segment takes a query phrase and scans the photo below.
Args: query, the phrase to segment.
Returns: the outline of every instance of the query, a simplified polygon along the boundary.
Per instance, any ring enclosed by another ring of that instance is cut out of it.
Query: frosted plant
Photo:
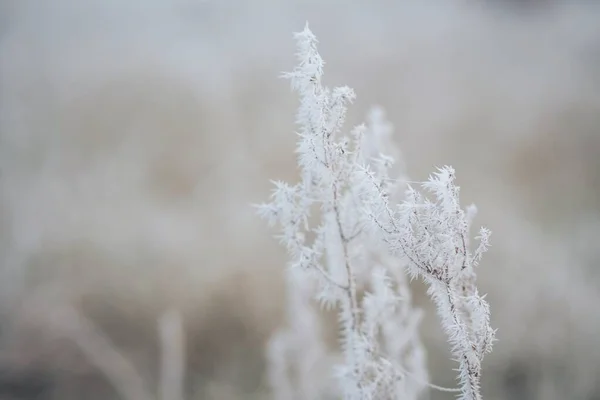
[[[267,358],[269,367],[268,374],[268,380],[276,399],[295,400],[306,400],[326,398],[331,386],[328,381],[322,379],[323,374],[327,374],[327,369],[331,364],[331,356],[328,352],[321,336],[321,329],[320,316],[311,303],[314,285],[305,279],[296,279],[296,274],[302,271],[290,271],[287,277],[287,291],[286,314],[290,317],[287,326],[275,332],[268,343]]]
[[[363,229],[361,236],[354,247],[360,249],[363,267],[370,271],[370,292],[366,294],[363,305],[364,320],[374,324],[373,328],[380,335],[372,334],[371,338],[378,343],[388,362],[392,363],[394,372],[409,379],[395,379],[390,387],[385,391],[379,391],[378,397],[391,398],[416,399],[425,388],[428,377],[425,358],[425,351],[419,338],[418,329],[422,314],[420,310],[415,309],[412,305],[411,295],[403,262],[399,259],[390,255],[375,235],[370,234],[367,229]],[[393,131],[391,124],[386,120],[383,109],[374,106],[368,116],[368,127],[365,131],[361,147],[362,159],[358,160],[363,165],[369,166],[376,175],[385,179],[391,171],[395,178],[387,181],[389,196],[394,200],[401,199],[406,185],[400,152],[391,139]],[[363,169],[358,168],[359,179]],[[354,212],[361,213],[361,209],[357,207]],[[386,303],[385,299],[391,300]]]
[[[442,326],[449,338],[453,354],[459,364],[459,375],[462,400],[481,400],[480,389],[481,363],[485,354],[491,351],[495,332],[491,327],[489,307],[483,296],[479,295],[476,285],[475,268],[488,248],[490,231],[482,227],[479,232],[479,245],[473,253],[470,249],[469,234],[471,222],[476,213],[476,208],[472,206],[464,210],[459,207],[459,187],[455,185],[454,169],[446,166],[430,177],[429,181],[422,184],[423,189],[433,194],[434,200],[429,200],[410,186],[407,191],[406,199],[395,207],[390,206],[386,190],[382,187],[380,179],[375,173],[367,171],[367,182],[363,187],[367,201],[365,209],[371,218],[375,233],[379,234],[392,253],[404,259],[412,276],[422,276],[429,286],[428,292],[436,303]]]
[[[278,222],[282,230],[280,238],[291,256],[289,299],[290,329],[278,332],[271,343],[269,354],[271,365],[271,380],[278,398],[292,398],[294,390],[289,377],[284,372],[290,365],[283,357],[294,345],[304,344],[303,353],[295,361],[306,366],[315,364],[317,349],[324,351],[314,331],[318,326],[305,293],[317,284],[312,293],[324,306],[337,306],[339,312],[341,340],[344,362],[337,370],[344,398],[358,399],[391,397],[416,398],[426,380],[423,352],[416,331],[421,314],[410,307],[410,296],[399,263],[389,262],[393,259],[385,254],[385,249],[363,228],[367,220],[361,210],[363,201],[353,189],[354,181],[364,174],[363,166],[371,164],[375,170],[391,165],[391,158],[379,158],[381,147],[378,141],[385,141],[386,129],[376,112],[369,128],[362,126],[355,129],[351,138],[340,134],[346,111],[346,104],[354,98],[354,92],[346,87],[329,90],[321,85],[323,62],[316,49],[316,39],[307,28],[296,36],[299,46],[299,66],[287,76],[301,96],[301,104],[298,116],[299,131],[298,162],[301,168],[301,182],[295,185],[277,182],[272,202],[260,207],[260,213],[273,223]],[[307,368],[298,367],[296,377],[297,391],[306,391],[302,383]],[[314,227],[309,226],[310,213],[316,209],[320,212],[320,223]],[[417,379],[406,379],[407,372]],[[362,294],[367,287],[371,291]]]
[[[259,205],[259,213],[272,224],[278,223],[281,231],[278,237],[289,253],[288,317],[291,328],[278,332],[271,342],[269,352],[271,381],[277,398],[316,398],[318,393],[296,396],[308,390],[302,386],[313,384],[310,370],[326,350],[319,340],[317,316],[310,308],[310,295],[325,307],[337,309],[343,362],[335,368],[339,384],[337,394],[346,399],[417,399],[428,385],[424,353],[417,331],[421,313],[412,307],[405,271],[425,277],[442,316],[442,324],[449,334],[454,353],[460,361],[463,399],[478,399],[481,356],[490,349],[493,335],[486,303],[477,294],[473,266],[478,263],[487,246],[488,231],[482,230],[480,247],[472,256],[468,251],[468,231],[470,217],[458,208],[458,190],[445,175],[451,169],[444,169],[424,186],[439,197],[440,203],[428,202],[409,186],[406,199],[395,212],[390,204],[401,200],[404,182],[394,166],[393,149],[390,145],[390,127],[379,108],[371,112],[368,126],[360,125],[347,136],[340,133],[348,105],[354,98],[354,92],[348,87],[329,89],[321,84],[324,63],[316,49],[317,40],[308,27],[295,35],[298,43],[298,66],[285,76],[302,99],[296,119],[299,126],[297,153],[301,180],[296,185],[276,181],[271,203]],[[296,364],[295,389],[287,370],[292,362]],[[306,346],[301,355],[297,346]],[[390,155],[381,154],[384,146]]]

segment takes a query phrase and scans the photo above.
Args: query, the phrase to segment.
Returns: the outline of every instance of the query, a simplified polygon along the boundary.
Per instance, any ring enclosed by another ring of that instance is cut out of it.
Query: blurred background
[[[464,205],[474,201],[481,212],[475,223],[491,228],[493,245],[479,272],[480,289],[488,294],[498,341],[484,363],[483,395],[487,399],[600,400],[600,47],[600,7],[588,1],[394,1],[104,0],[0,0],[0,399],[55,400],[141,398],[188,399],[269,399],[264,351],[269,335],[283,323],[285,255],[250,205],[267,199],[271,179],[295,180],[294,121],[297,101],[279,72],[293,68],[295,45],[292,35],[308,22],[319,39],[327,85],[347,84],[356,90],[358,98],[350,110],[348,128],[362,121],[373,103],[385,107],[412,179],[422,181],[435,166],[450,164],[456,168]],[[455,386],[449,350],[422,286],[414,281],[415,301],[428,311],[421,330],[426,345],[433,384]],[[451,399],[454,394],[431,392],[430,399]],[[183,394],[173,383],[184,377]]]

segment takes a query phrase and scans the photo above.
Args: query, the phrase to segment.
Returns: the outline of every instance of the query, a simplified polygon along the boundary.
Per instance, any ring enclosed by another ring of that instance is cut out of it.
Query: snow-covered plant
[[[324,63],[316,49],[317,39],[307,27],[295,36],[298,43],[298,66],[285,76],[302,99],[296,119],[299,126],[297,153],[301,181],[295,184],[276,181],[271,203],[259,205],[259,213],[272,224],[278,224],[281,230],[278,236],[290,255],[288,282],[288,328],[275,333],[269,348],[270,377],[277,398],[317,398],[319,394],[303,386],[316,384],[311,369],[324,359],[325,347],[320,341],[317,315],[311,304],[311,296],[327,308],[336,308],[339,318],[340,345],[344,361],[334,368],[338,379],[337,395],[347,399],[417,399],[428,385],[424,351],[417,332],[421,313],[412,306],[406,273],[425,276],[460,365],[462,399],[479,399],[480,358],[491,348],[493,332],[489,326],[488,306],[476,292],[474,268],[487,248],[488,230],[481,230],[481,244],[474,254],[469,253],[468,230],[473,213],[464,213],[458,206],[458,189],[453,182],[453,170],[444,168],[423,186],[437,195],[437,201],[431,202],[406,185],[392,156],[397,156],[390,139],[390,125],[385,121],[381,110],[375,109],[370,113],[369,124],[356,127],[349,136],[341,133],[348,105],[354,98],[354,92],[348,87],[329,89],[321,84]],[[396,209],[390,204],[402,201],[405,188],[408,196]],[[296,363],[293,380],[288,373],[291,363]]]

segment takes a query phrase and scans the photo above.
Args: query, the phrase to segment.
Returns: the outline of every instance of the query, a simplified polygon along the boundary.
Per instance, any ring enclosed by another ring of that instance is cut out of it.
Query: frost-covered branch
[[[475,269],[489,245],[490,231],[482,227],[478,237],[480,244],[473,254],[469,247],[469,229],[475,210],[473,206],[466,212],[459,207],[459,187],[455,185],[455,173],[451,167],[443,167],[430,177],[429,181],[422,184],[423,189],[433,195],[434,200],[430,200],[414,189],[409,187],[404,201],[396,207],[392,207],[379,186],[374,174],[366,173],[374,202],[367,207],[374,227],[393,254],[404,257],[413,276],[422,276],[429,285],[429,293],[437,306],[442,325],[449,338],[454,356],[459,364],[459,375],[462,393],[461,400],[481,400],[480,389],[481,363],[485,354],[491,351],[495,332],[491,327],[489,306],[477,290]]]
[[[407,399],[416,398],[423,389],[427,378],[422,348],[416,332],[421,313],[411,308],[408,289],[399,264],[385,255],[385,249],[368,232],[365,225],[368,221],[361,210],[363,201],[353,185],[361,172],[361,165],[380,165],[381,142],[388,133],[380,113],[373,112],[373,120],[369,127],[362,126],[354,129],[350,137],[340,133],[346,112],[346,105],[354,99],[354,92],[345,86],[331,90],[322,85],[323,62],[316,48],[317,40],[307,26],[304,31],[296,34],[298,45],[298,65],[293,72],[283,75],[291,80],[293,89],[300,95],[301,102],[297,117],[299,140],[297,150],[301,179],[295,186],[276,181],[271,203],[260,206],[260,215],[281,227],[280,240],[291,256],[290,273],[293,284],[288,290],[291,325],[295,326],[295,318],[312,315],[306,309],[308,300],[304,298],[304,304],[299,304],[300,294],[313,283],[316,289],[311,295],[327,307],[337,307],[339,316],[340,342],[345,362],[336,369],[340,380],[339,391],[346,399],[385,398],[402,396]],[[276,393],[290,392],[291,388],[280,385],[288,381],[273,364],[283,365],[281,354],[295,338],[279,331],[270,348],[272,378],[277,376]],[[317,225],[313,227],[308,223],[313,211],[318,211]],[[311,350],[319,347],[313,336]],[[417,379],[407,378],[407,372]]]
[[[270,345],[271,376],[276,395],[292,399],[295,393],[307,393],[306,387],[293,388],[288,371],[292,355],[298,362],[296,380],[300,386],[309,384],[307,365],[313,365],[319,357],[315,352],[326,352],[319,339],[316,315],[310,308],[311,296],[324,306],[337,308],[339,319],[340,344],[344,362],[336,368],[340,384],[338,393],[345,399],[417,399],[426,387],[438,387],[428,384],[424,353],[418,334],[421,312],[412,307],[406,272],[425,277],[460,366],[462,399],[479,400],[480,363],[484,353],[490,351],[494,333],[489,326],[489,312],[487,304],[477,292],[474,269],[488,246],[489,231],[481,229],[480,245],[474,253],[470,253],[468,235],[473,212],[465,213],[459,207],[458,188],[454,184],[454,171],[448,167],[439,170],[423,187],[437,198],[432,202],[410,187],[404,192],[403,170],[399,168],[400,154],[390,141],[391,127],[380,109],[371,110],[368,126],[360,125],[347,136],[341,133],[348,105],[356,97],[349,87],[329,89],[322,84],[324,62],[316,49],[317,40],[308,27],[295,35],[298,43],[298,66],[290,73],[284,74],[301,98],[297,118],[298,130],[297,160],[300,171],[300,181],[294,185],[276,181],[271,203],[259,206],[260,215],[280,228],[279,238],[290,256],[288,280],[288,324],[291,328],[277,333]],[[293,346],[306,346],[310,351],[300,354]]]

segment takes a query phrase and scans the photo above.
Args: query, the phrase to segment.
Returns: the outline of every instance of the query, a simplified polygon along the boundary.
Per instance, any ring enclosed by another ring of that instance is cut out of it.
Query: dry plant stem
[[[133,365],[118,351],[113,343],[88,319],[83,316],[72,306],[66,305],[57,312],[59,323],[55,325],[61,335],[74,341],[90,362],[103,373],[118,393],[120,397],[126,400],[150,400],[155,398],[146,387],[143,379]]]
[[[56,314],[51,324],[54,334],[67,338],[75,343],[91,364],[97,368],[107,379],[123,400],[152,400],[156,398],[147,387],[143,378],[127,358],[122,355],[111,341],[94,323],[79,312],[75,307],[65,304],[61,304],[54,309]],[[168,310],[158,319],[157,323],[160,351],[160,379],[159,388],[161,399],[166,400],[184,400],[183,385],[185,370],[185,338],[181,313],[175,310]]]
[[[159,341],[161,353],[160,388],[160,392],[162,400],[183,400],[184,396],[183,392],[185,371],[185,335],[181,313],[176,310],[172,309],[165,312],[158,320],[157,326],[159,335]]]
[[[339,209],[339,204],[337,189],[337,185],[334,184],[333,191],[334,210],[336,223],[339,234],[342,247],[345,268],[347,276],[347,285],[345,289],[346,295],[348,299],[348,304],[350,308],[350,318],[351,334],[349,335],[350,341],[350,345],[354,350],[354,339],[359,332],[360,310],[359,312],[356,290],[356,279],[351,264],[348,251],[348,243],[349,241],[345,235],[341,221],[341,217]],[[354,360],[354,369],[357,375],[360,367],[356,364],[357,360]],[[343,302],[341,307],[344,307]]]
[[[349,303],[351,308],[352,322],[353,331],[358,331],[359,311],[356,293],[356,284],[355,275],[352,268],[348,252],[348,245],[349,241],[344,233],[341,221],[341,216],[339,210],[338,200],[337,185],[334,185],[333,193],[334,203],[334,210],[336,219],[336,223],[342,245],[345,269],[347,274],[347,286],[344,288],[347,294]]]
[[[467,399],[481,400],[481,397],[479,389],[479,384],[481,372],[481,366],[470,362],[468,351],[467,349],[461,349],[461,353],[459,363],[462,364],[460,369],[468,371],[467,380],[468,378],[467,385],[463,384],[463,391],[468,395]],[[468,335],[464,327],[465,325],[460,320],[460,318],[457,312],[457,306],[454,299],[454,296],[448,282],[445,286],[448,299],[449,307],[449,311],[451,314],[455,324],[461,331],[462,335]],[[474,349],[475,344],[471,343]]]

